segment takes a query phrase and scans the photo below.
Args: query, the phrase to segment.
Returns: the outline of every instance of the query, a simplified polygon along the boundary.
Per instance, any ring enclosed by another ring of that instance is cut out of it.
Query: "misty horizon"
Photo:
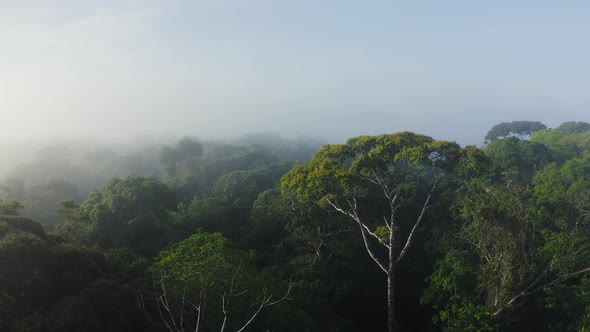
[[[65,1],[0,4],[0,72],[0,110],[4,124],[0,136],[4,142],[41,141],[52,138],[128,141],[141,136],[195,136],[210,140],[238,136],[252,132],[276,132],[290,139],[300,135],[324,137],[329,143],[342,142],[350,136],[408,131],[422,133],[438,139],[455,140],[463,145],[483,143],[482,135],[495,124],[503,121],[538,120],[552,128],[566,121],[587,121],[590,100],[584,88],[590,83],[586,62],[590,49],[584,42],[590,27],[587,21],[588,5],[582,1],[545,0],[541,1],[429,1],[406,3],[378,1],[323,2],[223,1],[145,1],[81,3]]]

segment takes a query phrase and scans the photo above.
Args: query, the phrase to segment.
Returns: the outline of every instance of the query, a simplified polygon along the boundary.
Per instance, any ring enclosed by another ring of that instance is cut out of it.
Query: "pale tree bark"
[[[405,256],[411,246],[417,231],[424,220],[427,211],[432,205],[431,203],[434,192],[437,187],[440,180],[445,174],[443,173],[437,175],[429,189],[425,190],[426,196],[419,213],[415,220],[410,232],[404,240],[402,249],[398,253],[396,250],[396,245],[395,241],[396,237],[395,230],[398,225],[397,212],[399,206],[400,192],[390,188],[394,186],[388,184],[376,171],[371,178],[367,177],[363,179],[377,185],[382,189],[383,193],[389,204],[389,218],[383,215],[384,223],[388,231],[386,240],[380,237],[371,229],[370,224],[359,216],[357,201],[355,197],[346,198],[346,208],[342,207],[339,202],[335,199],[328,198],[326,201],[334,210],[352,219],[359,227],[365,248],[370,257],[380,269],[386,274],[387,282],[388,326],[388,331],[393,332],[397,331],[397,326],[395,316],[395,278],[396,268],[398,264]],[[376,242],[387,250],[387,256],[385,260],[379,256],[371,244],[371,242]],[[375,241],[370,241],[372,237]]]
[[[199,291],[198,303],[193,303],[186,299],[186,292],[183,292],[180,307],[175,310],[169,303],[168,295],[163,278],[158,281],[154,281],[154,290],[157,295],[155,299],[155,307],[160,318],[157,322],[149,314],[142,294],[138,294],[138,305],[150,323],[166,329],[170,332],[186,332],[190,331],[199,332],[205,317],[203,310],[206,304],[205,290],[202,286]],[[289,299],[289,295],[296,285],[291,279],[283,296],[275,299],[273,295],[269,293],[268,288],[263,288],[260,295],[250,306],[256,309],[235,332],[243,332],[256,318],[261,313],[264,308],[271,307]],[[228,291],[222,295],[222,306],[223,320],[219,332],[225,332],[230,318],[230,304],[232,299],[248,292],[250,290],[244,290],[236,292],[236,283],[240,277],[241,265],[236,270],[232,277]],[[190,327],[184,316],[188,315],[186,307],[193,308],[196,312],[196,324]]]
[[[575,268],[571,266],[562,271],[562,267],[567,266],[567,261],[586,254],[590,249],[590,244],[586,243],[576,245],[573,239],[581,233],[587,231],[590,212],[583,208],[579,208],[579,214],[569,230],[563,230],[565,237],[563,241],[553,254],[551,258],[532,273],[527,278],[517,289],[505,299],[496,298],[491,302],[491,316],[498,318],[503,313],[522,303],[526,297],[537,292],[562,283],[582,274],[590,272],[590,265],[582,261]],[[482,261],[488,264],[493,264],[504,259],[504,251],[494,251],[493,246],[499,241],[495,238],[490,241],[486,236],[485,228],[476,228],[475,232],[469,229],[469,224],[467,220],[463,225],[460,232],[454,235],[473,247]],[[526,249],[524,242],[518,243],[520,240],[512,240],[521,251],[521,258],[510,266],[516,267],[522,265],[530,266],[539,248]],[[517,204],[515,208],[516,214],[516,220],[523,223],[525,210],[520,198],[516,195],[510,194],[510,198],[514,200]],[[486,192],[493,192],[485,187]],[[573,243],[576,248],[570,248]],[[534,237],[534,224],[532,230]]]
[[[496,311],[491,315],[495,317],[500,315],[501,313],[510,308],[519,300],[538,291],[564,282],[578,275],[590,272],[590,265],[578,269],[560,276],[554,277],[544,283],[540,284],[550,273],[554,267],[558,265],[565,260],[586,251],[590,250],[590,244],[583,245],[573,252],[566,253],[566,248],[569,244],[573,236],[579,231],[581,222],[585,216],[580,215],[568,235],[568,236],[562,245],[560,254],[555,258],[551,260],[545,269],[541,272],[521,291],[506,302],[500,305]]]

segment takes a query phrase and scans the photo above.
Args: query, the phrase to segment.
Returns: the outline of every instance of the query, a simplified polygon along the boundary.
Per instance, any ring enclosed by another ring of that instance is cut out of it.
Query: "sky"
[[[214,0],[204,1],[74,0],[0,1],[0,139],[9,141],[55,137],[96,137],[116,140],[148,135],[188,135],[206,138],[234,137],[247,132],[274,131],[288,137],[321,136],[334,143],[356,135],[411,131],[464,144],[480,144],[489,128],[502,121],[538,120],[553,128],[566,121],[590,121],[590,0],[413,0],[409,1],[363,0]]]

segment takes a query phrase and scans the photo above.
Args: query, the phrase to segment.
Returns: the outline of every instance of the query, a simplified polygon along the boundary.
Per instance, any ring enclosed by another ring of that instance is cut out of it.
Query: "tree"
[[[582,131],[579,126],[585,127],[582,125],[571,124],[565,123],[565,128],[561,126],[555,129],[547,129],[536,132],[531,136],[531,141],[534,142],[543,144],[547,146],[551,154],[554,161],[564,162],[574,157],[580,157],[586,151],[590,151],[590,131]]]
[[[60,216],[56,213],[60,202],[64,200],[71,200],[80,201],[80,195],[76,186],[61,179],[50,179],[47,183],[40,185],[33,186],[29,189],[24,202],[25,209],[23,214],[41,223],[49,229],[54,228],[61,220]]]
[[[434,273],[429,277],[429,286],[424,293],[423,302],[432,304],[439,311],[437,319],[450,331],[473,330],[481,330],[494,325],[493,313],[504,306],[526,281],[526,277],[532,266],[534,251],[529,247],[534,240],[531,236],[531,231],[534,227],[532,212],[525,200],[530,199],[531,191],[521,186],[490,186],[475,180],[466,186],[465,190],[458,195],[455,201],[455,227],[446,230],[445,238],[437,246],[443,250],[443,258],[437,262]]]
[[[263,168],[248,170],[238,170],[227,173],[218,178],[213,188],[213,192],[215,196],[227,201],[236,208],[245,209],[251,208],[253,203],[259,193],[272,186],[273,180],[267,170]]]
[[[165,146],[161,149],[160,158],[160,162],[163,167],[164,174],[170,178],[173,178],[183,172],[191,172],[195,167],[203,152],[202,145],[189,137],[184,137],[176,143],[175,147]]]
[[[164,184],[152,177],[128,177],[111,179],[104,187],[102,191],[92,192],[82,204],[78,205],[71,200],[62,202],[58,211],[67,221],[58,227],[58,233],[70,240],[77,240],[87,244],[97,244],[106,249],[121,247],[127,247],[138,253],[148,255],[155,253],[161,248],[168,218],[168,211],[176,208],[176,198],[174,193]]]
[[[25,208],[24,207],[20,202],[19,202],[15,200],[7,201],[9,202],[3,202],[0,198],[0,215],[20,215],[19,211]]]
[[[24,201],[26,195],[25,188],[25,182],[23,179],[15,177],[5,179],[3,184],[0,185],[0,197],[5,200],[9,199],[13,199],[19,201]]]
[[[257,167],[251,169],[243,170],[237,170],[226,173],[219,177],[212,189],[214,195],[231,203],[235,207],[241,209],[250,209],[257,198],[258,194],[273,186],[291,167],[292,163],[275,163]]]
[[[150,316],[149,300],[142,295],[139,299],[140,305],[150,320],[171,332],[227,330],[244,331],[261,313],[264,309],[275,305],[287,299],[294,285],[290,282],[282,295],[277,295],[274,282],[269,276],[257,271],[249,263],[247,253],[232,248],[231,243],[219,234],[196,233],[187,239],[160,253],[152,267],[154,282],[154,295],[153,304],[159,318],[155,319]]]
[[[533,133],[540,130],[548,128],[545,125],[538,121],[515,121],[511,122],[503,122],[493,126],[491,130],[487,133],[485,137],[486,143],[500,139],[510,136],[516,136],[519,138],[524,138],[528,137]]]
[[[262,167],[277,162],[277,158],[270,153],[267,149],[261,146],[255,146],[242,151],[218,158],[204,160],[201,171],[202,181],[205,188],[209,188],[222,175],[238,170],[250,170],[258,167]]]
[[[570,122],[565,122],[563,123],[558,127],[555,129],[558,131],[565,134],[577,134],[588,131],[590,130],[590,125],[589,123],[580,121],[581,122],[572,121],[568,121]]]
[[[489,157],[493,167],[492,171],[501,177],[507,183],[528,183],[532,182],[533,175],[551,161],[551,156],[547,147],[541,143],[525,140],[521,140],[515,137],[509,137],[504,139],[491,142],[484,150]]]
[[[172,239],[177,241],[185,238],[191,235],[198,229],[211,233],[218,232],[222,233],[226,237],[235,240],[243,238],[246,224],[244,217],[239,210],[232,206],[229,202],[213,197],[203,197],[196,197],[188,204],[180,203],[176,211],[171,212],[171,220],[173,227]]]
[[[53,270],[51,264],[53,256],[51,252],[49,240],[43,231],[41,225],[29,219],[17,216],[0,216],[0,263],[2,267],[0,271],[0,331],[15,331],[14,324],[26,314],[33,310],[39,310],[47,303],[47,299],[52,298],[51,283],[48,277]]]
[[[505,186],[479,180],[469,184],[466,189],[455,201],[456,221],[455,228],[447,232],[454,235],[443,242],[446,251],[443,259],[438,262],[423,299],[439,309],[439,317],[450,330],[464,330],[469,326],[478,328],[501,325],[504,329],[537,330],[546,326],[541,319],[530,322],[521,322],[512,318],[526,316],[526,312],[535,312],[543,318],[559,310],[552,303],[559,301],[560,306],[569,306],[570,316],[576,306],[578,316],[576,320],[570,318],[569,328],[579,330],[586,306],[571,304],[579,298],[584,299],[585,282],[590,271],[590,221],[588,191],[590,184],[590,159],[575,158],[562,165],[551,164],[535,174],[532,186],[523,185]],[[537,303],[546,303],[545,308]]]
[[[429,210],[433,205],[439,187],[445,185],[445,180],[460,164],[471,170],[476,170],[478,158],[483,158],[479,150],[473,149],[462,150],[456,143],[436,141],[429,137],[407,132],[388,135],[356,137],[341,145],[326,145],[316,153],[308,166],[297,166],[282,178],[281,182],[284,195],[295,201],[314,201],[345,216],[358,226],[366,251],[374,262],[387,276],[388,326],[389,332],[396,331],[395,312],[395,283],[396,269],[411,246],[417,233]]]

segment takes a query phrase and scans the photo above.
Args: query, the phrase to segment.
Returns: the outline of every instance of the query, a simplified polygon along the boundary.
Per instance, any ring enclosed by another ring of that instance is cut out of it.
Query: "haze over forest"
[[[273,131],[291,139],[301,135],[324,137],[327,142],[341,142],[350,136],[409,130],[442,139],[456,140],[461,144],[481,144],[481,134],[500,121],[536,119],[554,128],[567,119],[586,120],[590,102],[586,89],[590,82],[590,46],[585,42],[590,31],[587,1],[538,0],[434,1],[252,1],[63,1],[0,2],[0,109],[3,124],[0,136],[4,142],[37,141],[58,137],[121,141],[140,136],[196,136],[204,138],[238,137],[243,133]]]
[[[0,299],[0,332],[222,332],[237,331],[325,332],[588,331],[590,327],[590,45],[590,2],[585,0],[298,0],[202,0],[0,1]]]

